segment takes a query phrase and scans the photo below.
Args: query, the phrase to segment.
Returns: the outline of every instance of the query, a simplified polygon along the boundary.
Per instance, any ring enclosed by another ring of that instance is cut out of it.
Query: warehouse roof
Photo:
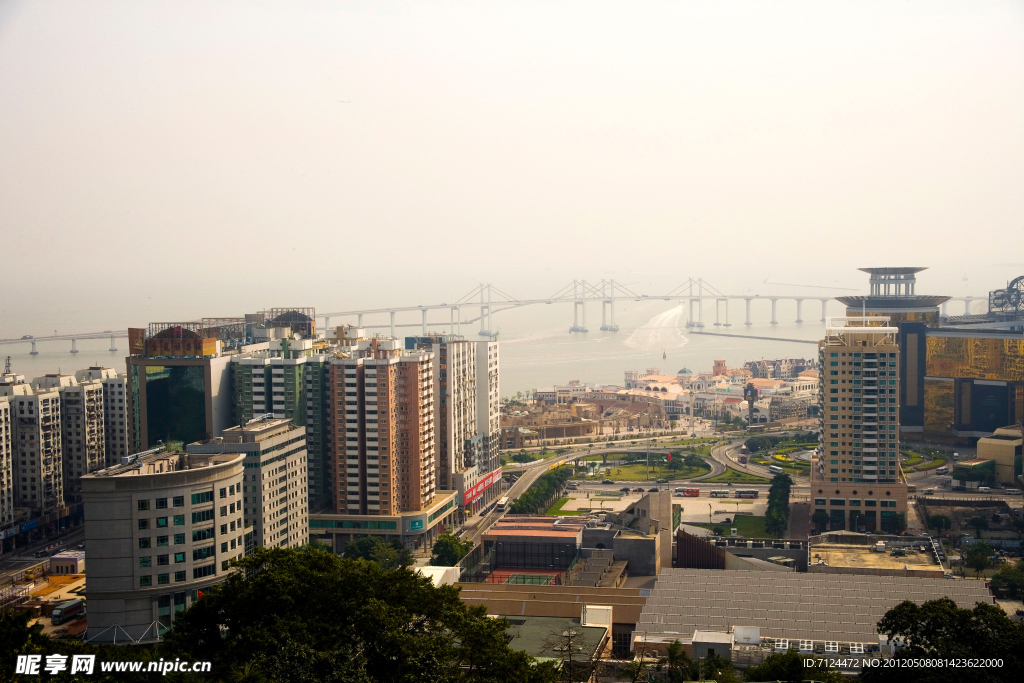
[[[919,603],[948,596],[963,608],[972,607],[975,603],[992,601],[984,582],[913,577],[875,576],[690,569],[664,569],[660,574],[637,624],[634,637],[661,634],[679,634],[688,639],[695,630],[728,632],[731,626],[760,626],[762,637],[877,643],[877,623],[889,609],[906,599]]]

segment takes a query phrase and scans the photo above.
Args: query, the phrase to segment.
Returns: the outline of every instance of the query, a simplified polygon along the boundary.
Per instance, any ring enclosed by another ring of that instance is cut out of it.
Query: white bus
[[[768,468],[769,473],[776,474],[783,474],[784,472],[780,466],[770,465]]]
[[[943,475],[948,474],[949,470],[948,466],[944,465],[937,468],[936,467],[935,474],[938,475]]]
[[[497,503],[495,507],[495,512],[505,512],[509,505],[509,497],[502,497]]]
[[[730,490],[710,490],[710,496],[713,497],[727,498],[730,497]]]

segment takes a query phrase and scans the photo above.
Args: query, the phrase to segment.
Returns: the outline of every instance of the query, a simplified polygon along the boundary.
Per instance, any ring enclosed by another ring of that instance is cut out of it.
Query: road
[[[0,557],[0,586],[12,582],[12,577],[29,567],[40,562],[42,558],[36,558],[35,553],[40,550],[47,549],[51,555],[59,551],[74,548],[84,541],[84,527],[80,526],[71,531],[66,535],[57,540],[46,540],[20,548],[13,552]]]

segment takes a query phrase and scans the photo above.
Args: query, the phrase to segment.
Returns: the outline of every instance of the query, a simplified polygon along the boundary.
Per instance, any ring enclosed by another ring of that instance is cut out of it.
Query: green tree
[[[508,648],[507,619],[490,619],[483,608],[465,606],[454,586],[434,587],[430,580],[405,568],[387,572],[375,563],[340,558],[323,548],[308,546],[302,549],[260,548],[235,563],[239,570],[208,590],[203,597],[178,616],[161,649],[162,656],[213,661],[212,680],[226,680],[251,662],[266,681],[391,681],[412,682],[443,681],[484,683],[513,680],[534,683],[555,681],[555,667],[537,664],[524,653]]]
[[[975,528],[977,537],[980,538],[980,532],[989,528],[988,518],[981,516],[974,516],[969,521],[970,525]]]
[[[897,534],[901,534],[906,530],[907,526],[906,514],[903,512],[898,512],[895,517],[895,529]]]
[[[452,534],[448,533],[444,533],[439,536],[432,548],[432,554],[431,565],[440,566],[454,566],[473,548],[473,541],[468,541],[464,542]]]
[[[980,578],[981,573],[991,565],[990,559],[993,553],[993,549],[990,543],[985,540],[979,540],[963,552],[964,564],[976,572],[976,578]]]
[[[1020,560],[1014,565],[1007,565],[991,578],[990,587],[995,594],[1011,598],[1020,598],[1024,597],[1024,560]]]
[[[762,664],[748,667],[746,671],[746,678],[751,681],[784,681],[794,683],[799,683],[803,681],[820,681],[824,683],[841,683],[845,680],[842,674],[828,666],[824,661],[817,658],[808,657],[794,651],[768,655]],[[814,666],[807,666],[804,661],[808,659],[815,663]]]
[[[344,551],[344,557],[351,559],[362,559],[374,562],[386,570],[391,570],[412,565],[414,561],[412,554],[399,540],[395,539],[389,542],[374,536],[368,536],[346,544]]]
[[[911,601],[905,601],[889,610],[878,624],[878,632],[892,640],[906,644],[894,657],[901,660],[940,658],[947,660],[961,658],[982,659],[1002,659],[1002,666],[982,669],[945,667],[939,668],[919,667],[872,667],[862,670],[860,679],[866,683],[960,683],[964,681],[991,683],[1018,680],[1024,663],[1024,624],[1011,621],[1002,609],[995,605],[978,602],[972,609],[960,609],[952,599],[946,597],[918,605]]]
[[[950,529],[952,525],[951,519],[945,515],[928,515],[928,527],[934,529],[941,534],[941,532]]]
[[[830,519],[828,513],[824,510],[819,510],[815,511],[811,517],[811,521],[817,526],[820,531],[826,531]]]
[[[685,456],[683,463],[692,471],[705,465],[705,461],[700,457],[694,453],[690,453]]]

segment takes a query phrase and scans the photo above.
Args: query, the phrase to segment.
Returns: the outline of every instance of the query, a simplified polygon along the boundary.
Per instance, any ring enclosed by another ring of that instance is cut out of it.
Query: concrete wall
[[[661,561],[659,545],[657,537],[643,537],[625,536],[620,534],[614,539],[613,546],[616,561],[628,561],[627,570],[631,576],[652,576],[659,573],[661,566]]]

